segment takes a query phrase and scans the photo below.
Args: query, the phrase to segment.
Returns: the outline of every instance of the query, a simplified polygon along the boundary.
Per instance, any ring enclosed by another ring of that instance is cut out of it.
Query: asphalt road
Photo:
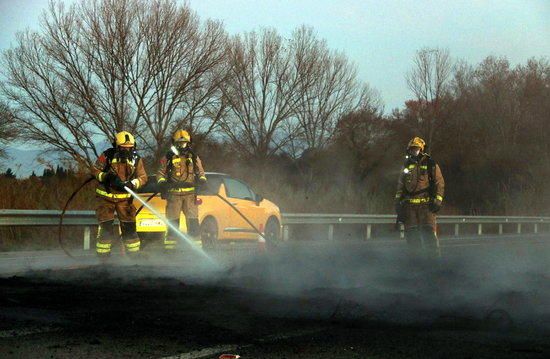
[[[221,353],[235,353],[245,358],[546,358],[550,353],[550,241],[543,236],[519,238],[471,239],[443,242],[441,259],[412,258],[400,242],[302,242],[287,244],[273,252],[256,253],[253,247],[230,246],[211,255],[212,262],[190,252],[171,257],[152,252],[149,258],[135,262],[116,257],[108,265],[99,265],[93,256],[66,258],[55,252],[0,254],[0,358],[167,358],[218,358]]]

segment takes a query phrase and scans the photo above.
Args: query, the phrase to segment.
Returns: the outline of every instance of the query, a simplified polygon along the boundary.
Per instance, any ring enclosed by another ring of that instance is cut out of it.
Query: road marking
[[[456,247],[477,246],[481,246],[505,244],[511,244],[510,240],[505,242],[504,241],[500,242],[497,240],[494,241],[488,241],[484,243],[443,243],[442,242],[441,247]],[[548,242],[544,241],[537,241],[535,240],[527,242],[518,240],[518,241],[513,242],[513,244],[532,244],[530,245],[537,244],[548,244]]]
[[[226,352],[233,352],[240,348],[248,348],[254,346],[254,344],[245,344],[243,345],[231,344],[208,348],[204,348],[200,350],[183,353],[172,356],[163,357],[160,359],[200,359],[210,357],[210,356]],[[293,338],[324,331],[327,328],[319,328],[315,329],[302,330],[283,334],[276,334],[267,336],[253,341],[256,343],[268,343]]]
[[[256,341],[258,342],[265,343],[274,342],[287,339],[294,338],[310,334],[314,334],[322,331],[326,329],[327,328],[319,328],[315,329],[308,329],[292,332],[281,334],[275,334],[267,336]]]
[[[30,335],[35,334],[48,333],[60,331],[63,328],[55,327],[45,326],[43,327],[31,327],[16,329],[6,330],[0,331],[0,338],[12,338]]]
[[[18,268],[13,268],[5,269],[0,266],[0,278],[18,275],[24,275],[33,272],[58,271],[73,270],[86,269],[100,266],[100,263],[94,264],[87,264],[77,265],[79,264],[60,266],[41,266],[34,264],[28,264],[25,266]]]
[[[200,350],[179,354],[172,356],[164,357],[161,359],[198,359],[210,357],[210,356],[226,352],[231,352],[236,350],[240,346],[236,345],[224,345],[222,346],[218,346],[209,348],[205,348]]]
[[[482,243],[477,244],[471,243],[469,244],[449,244],[441,245],[440,247],[444,248],[447,247],[459,247],[476,246],[482,246],[487,244],[480,244]]]

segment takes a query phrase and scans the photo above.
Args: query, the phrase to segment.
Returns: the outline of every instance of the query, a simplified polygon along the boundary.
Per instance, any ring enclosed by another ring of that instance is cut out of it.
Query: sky
[[[222,20],[231,35],[266,27],[276,28],[283,36],[289,36],[295,28],[304,24],[313,27],[321,38],[326,39],[330,47],[344,52],[358,66],[360,79],[367,82],[379,91],[385,104],[386,112],[402,105],[413,96],[406,85],[405,74],[411,68],[415,52],[424,47],[436,47],[447,48],[453,58],[465,60],[474,65],[490,55],[507,57],[512,64],[525,63],[528,58],[545,56],[550,58],[550,0],[497,0],[493,1],[473,0],[436,1],[420,0],[270,0],[188,0],[189,4],[203,18]],[[16,32],[28,29],[39,30],[39,17],[49,0],[0,0],[0,52],[14,43]]]

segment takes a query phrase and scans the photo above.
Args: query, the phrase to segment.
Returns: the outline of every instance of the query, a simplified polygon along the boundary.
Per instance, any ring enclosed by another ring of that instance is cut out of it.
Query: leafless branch
[[[62,2],[52,2],[42,18],[42,29],[40,33],[25,32],[18,35],[16,47],[5,52],[2,59],[2,74],[5,79],[0,88],[2,97],[13,106],[13,115],[20,127],[23,138],[45,144],[54,149],[64,152],[80,162],[91,164],[105,141],[111,138],[114,133],[123,129],[136,132],[142,148],[159,158],[174,127],[190,127],[199,132],[210,133],[219,117],[221,98],[219,87],[225,76],[226,35],[221,23],[212,21],[202,22],[187,4],[179,5],[174,0],[90,0],[66,7]]]

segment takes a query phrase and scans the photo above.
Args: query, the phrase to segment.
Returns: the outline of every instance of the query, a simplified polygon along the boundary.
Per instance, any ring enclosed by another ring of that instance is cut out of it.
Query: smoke
[[[550,252],[543,244],[508,244],[502,243],[486,246],[478,245],[443,248],[443,257],[436,260],[427,258],[411,256],[403,247],[390,248],[362,243],[313,243],[305,245],[296,244],[282,249],[273,256],[256,257],[236,268],[227,280],[227,285],[241,286],[245,289],[260,294],[268,293],[274,296],[266,302],[259,302],[253,305],[255,310],[285,317],[306,317],[323,319],[370,320],[404,323],[436,324],[449,319],[510,327],[528,325],[550,328],[550,286],[547,260]]]
[[[550,330],[550,283],[549,268],[550,248],[543,241],[537,242],[526,238],[525,241],[504,241],[488,244],[464,244],[442,246],[442,258],[436,259],[412,256],[404,245],[387,246],[376,242],[343,241],[325,242],[290,242],[266,253],[256,253],[256,246],[229,245],[211,254],[214,264],[189,248],[183,248],[183,254],[168,257],[160,251],[146,251],[150,254],[136,262],[127,258],[115,256],[107,267],[102,267],[100,276],[93,272],[68,274],[42,273],[48,280],[85,281],[99,285],[101,281],[117,281],[130,284],[145,279],[160,279],[170,282],[229,289],[231,293],[242,293],[242,305],[260,316],[272,316],[291,319],[309,319],[346,321],[368,323],[391,323],[450,327],[465,326],[472,328],[506,329],[531,327]]]

